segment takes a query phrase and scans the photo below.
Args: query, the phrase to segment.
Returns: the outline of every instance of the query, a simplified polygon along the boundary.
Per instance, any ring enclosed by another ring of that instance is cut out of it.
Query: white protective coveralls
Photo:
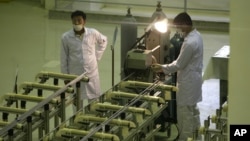
[[[200,127],[200,123],[199,110],[197,107],[198,102],[202,101],[202,79],[203,57],[203,41],[201,36],[199,32],[194,28],[185,38],[183,43],[181,49],[180,53],[177,59],[170,64],[162,65],[163,71],[166,74],[170,73],[177,72],[177,86],[178,90],[176,95],[177,105],[177,120],[179,131],[179,141],[186,141],[188,137],[193,137],[193,131]]]
[[[100,60],[107,45],[107,37],[103,35],[95,29],[91,28],[88,28],[84,27],[85,31],[81,37],[75,35],[73,29],[63,34],[61,39],[62,43],[61,50],[61,71],[62,73],[79,75],[85,72],[86,72],[86,76],[90,78],[88,83],[84,82],[81,83],[81,99],[88,100],[97,98],[101,95],[99,75],[98,66],[98,61]]]

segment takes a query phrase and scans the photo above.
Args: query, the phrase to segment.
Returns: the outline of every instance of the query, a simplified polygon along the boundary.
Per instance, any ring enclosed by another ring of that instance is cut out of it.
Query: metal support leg
[[[33,117],[29,116],[27,118],[27,134],[26,132],[27,136],[27,141],[32,141],[32,118]]]
[[[54,116],[54,127],[58,127],[59,123],[59,118],[58,114]],[[54,79],[53,83],[55,83],[53,84],[57,86],[58,84],[58,79]],[[60,113],[59,112],[59,114],[60,114]]]
[[[171,92],[171,97],[172,99],[169,106],[170,106],[170,110],[169,108],[170,112],[170,115],[173,121],[171,122],[176,123],[177,123],[177,109],[176,96],[176,92]]]
[[[9,113],[5,113],[5,111],[2,115],[3,122],[4,121],[8,122],[6,121],[8,121],[8,117]]]
[[[21,100],[21,107],[22,109],[26,109],[26,101]],[[26,95],[29,94],[31,90],[29,89],[25,89],[25,92],[22,94]]]
[[[10,129],[8,132],[8,141],[14,141],[14,137],[13,136],[14,132],[13,129]]]
[[[83,108],[83,104],[82,101],[83,103],[81,96],[80,86],[80,82],[77,82],[76,85],[76,100],[75,98],[76,104],[76,111],[78,111],[82,109]]]
[[[207,132],[208,129],[210,125],[210,118],[209,116],[207,120],[204,120],[205,133],[204,134],[204,141],[210,141],[210,135],[211,137],[210,133]]]
[[[38,134],[39,138],[42,138],[43,136],[43,132],[44,126],[42,126],[38,128]],[[42,89],[38,89],[37,91],[37,95],[40,97],[42,97],[43,93],[43,90]]]
[[[23,101],[22,99],[21,103],[21,107],[22,109],[26,109],[26,101]]]
[[[62,122],[66,120],[66,116],[65,111],[66,106],[65,101],[66,103],[65,97],[65,93],[63,93],[59,96],[61,96],[61,107],[60,105],[61,117],[60,115],[61,119],[61,123]]]
[[[45,134],[46,136],[49,132],[50,127],[49,124],[50,126],[49,118],[50,120],[49,115],[49,104],[45,104],[47,105],[44,105],[44,111],[45,109],[44,113],[45,111],[44,124]]]
[[[40,97],[44,96],[43,95],[43,90],[42,89],[38,89],[37,91],[37,95]]]
[[[53,81],[53,83],[56,87],[57,86],[59,82],[58,83],[58,79],[55,78]]]

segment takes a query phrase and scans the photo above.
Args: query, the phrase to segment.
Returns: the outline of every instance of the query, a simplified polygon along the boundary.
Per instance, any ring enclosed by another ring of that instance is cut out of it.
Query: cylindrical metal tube
[[[8,107],[0,106],[0,111],[12,113],[17,114],[22,114],[28,111],[28,109],[24,109],[16,108]],[[41,116],[41,112],[40,111],[36,111],[31,115],[37,116]]]
[[[122,88],[131,87],[136,88],[134,87],[139,88],[146,88],[152,85],[152,83],[143,82],[135,81],[123,81],[118,85]],[[160,84],[155,88],[158,90],[164,90],[173,91],[177,91],[177,87],[170,85]]]
[[[90,108],[90,110],[94,111],[99,110],[106,110],[117,111],[123,108],[124,106],[115,105],[103,103],[93,103]],[[151,115],[151,113],[148,109],[142,108],[133,107],[129,107],[125,110],[128,112],[139,113],[147,115]]]
[[[116,98],[134,98],[138,96],[138,94],[129,93],[125,92],[115,91],[113,91],[108,93],[107,92],[106,97],[107,99]],[[145,100],[153,102],[165,103],[165,100],[163,98],[155,96],[143,95],[141,98],[141,100]]]
[[[64,86],[57,86],[46,84],[37,83],[31,82],[25,82],[19,86],[21,87],[19,88],[27,88],[34,89],[32,88],[43,89],[53,91],[55,91],[60,89]],[[66,89],[66,92],[71,93],[75,92],[74,91],[74,89],[69,87]]]
[[[61,137],[66,136],[70,137],[73,136],[81,136],[81,137],[85,136],[91,132],[91,131],[80,130],[76,129],[64,128],[60,129],[59,130],[56,134],[57,137]],[[119,137],[113,134],[104,133],[100,133],[98,132],[94,134],[93,137],[107,140],[116,141],[120,141]]]
[[[10,124],[10,122],[2,121],[0,121],[0,126],[6,126]],[[18,124],[20,123],[16,124],[15,129],[21,129],[22,131],[23,127],[23,124]]]
[[[28,95],[18,94],[10,93],[8,93],[4,95],[5,100],[6,99],[15,100],[23,100],[35,102],[40,102],[44,100],[45,99],[46,99],[45,97],[41,97]],[[49,102],[52,104],[58,104],[58,100],[57,99],[53,99]]]
[[[105,121],[106,119],[107,121],[107,118],[97,117],[94,115],[93,116],[89,115],[78,115],[80,116],[76,116],[74,120],[75,123],[84,123],[93,122],[100,123]],[[119,126],[126,126],[131,128],[135,128],[136,127],[135,123],[134,123],[130,121],[117,119],[113,119],[108,123],[111,124]]]
[[[213,134],[222,135],[222,130],[214,129],[207,129],[207,133],[208,132]]]
[[[50,72],[42,71],[36,75],[36,79],[39,78],[45,77],[46,78],[52,77],[53,78],[63,79],[68,80],[72,80],[78,77],[77,75],[67,74],[60,73]],[[86,82],[90,81],[88,80],[90,79],[86,76],[82,78],[81,81]]]

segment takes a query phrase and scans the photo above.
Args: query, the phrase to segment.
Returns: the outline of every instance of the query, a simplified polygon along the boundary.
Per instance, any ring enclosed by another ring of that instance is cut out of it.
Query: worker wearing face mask
[[[107,44],[107,37],[95,29],[91,28],[85,27],[86,19],[86,14],[82,11],[74,11],[71,15],[71,19],[73,28],[62,35],[61,42],[61,72],[67,74],[81,75],[82,73],[86,73],[86,76],[90,78],[88,83],[84,82],[81,83],[81,99],[84,100],[82,105],[86,105],[89,100],[98,98],[101,94],[99,75],[98,66],[98,62],[101,58],[106,48]],[[69,83],[66,80],[65,83]]]
[[[202,101],[202,79],[203,57],[203,42],[202,38],[200,34],[193,26],[191,17],[185,12],[179,14],[174,18],[173,23],[176,27],[176,28],[180,29],[184,37],[184,41],[181,48],[180,53],[176,60],[169,64],[153,64],[152,69],[157,72],[163,72],[166,74],[177,72],[177,86],[178,90],[176,94],[177,110],[177,123],[179,130],[179,137],[178,141],[185,141],[189,138],[193,138],[193,133],[199,129],[200,125],[200,118],[199,109],[197,106],[198,102]],[[200,139],[200,135],[198,138]]]

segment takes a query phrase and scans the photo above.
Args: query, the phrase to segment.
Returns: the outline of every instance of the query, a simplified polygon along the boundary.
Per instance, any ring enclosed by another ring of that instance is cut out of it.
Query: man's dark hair
[[[82,16],[83,19],[86,20],[86,15],[83,11],[77,10],[73,12],[72,11],[71,18],[72,19],[74,18],[72,17],[81,16]]]
[[[187,25],[192,26],[193,25],[191,17],[189,16],[190,15],[185,12],[183,12],[179,14],[174,18],[173,23],[175,25]]]

